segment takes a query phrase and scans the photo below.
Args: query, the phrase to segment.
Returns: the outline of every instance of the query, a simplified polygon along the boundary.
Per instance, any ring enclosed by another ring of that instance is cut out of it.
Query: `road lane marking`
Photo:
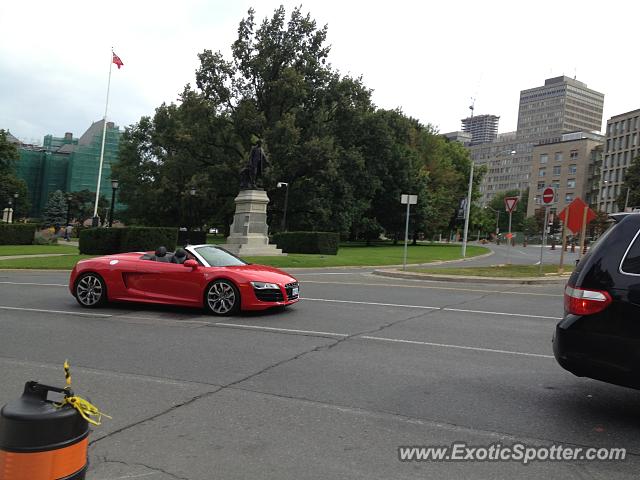
[[[468,292],[490,293],[523,295],[538,296],[563,297],[563,294],[554,294],[531,292],[509,291],[478,289],[469,288],[447,287],[436,286],[416,285],[394,284],[355,282],[340,282],[318,281],[304,280],[302,284],[318,284],[341,285],[356,285],[365,286],[388,287],[410,288],[423,289],[431,289],[450,290]],[[425,282],[422,280],[416,280],[407,279],[408,281]]]
[[[467,288],[433,286],[419,285],[393,284],[354,282],[339,282],[319,281],[305,280],[302,284],[317,284],[340,285],[356,285],[360,286],[391,287],[405,288],[426,289],[449,290],[467,292],[504,294],[557,297],[563,297],[563,294],[555,294],[532,292],[507,291]],[[0,284],[35,286],[49,286],[68,287],[68,284],[41,283],[0,281]],[[326,273],[326,275],[352,275],[349,273]],[[406,279],[409,281],[424,282],[421,280],[416,280]],[[302,274],[305,275],[320,275],[318,274]]]
[[[95,317],[108,318],[113,317],[113,315],[107,314],[93,313],[89,313],[70,311],[62,311],[56,310],[40,309],[20,307],[0,306],[0,309],[6,310],[21,311],[25,311],[43,313],[53,313],[70,315],[85,316]]]
[[[537,315],[516,313],[486,311],[466,309],[460,309],[444,307],[439,307],[415,305],[381,303],[375,302],[353,301],[344,300],[322,299],[304,297],[300,297],[301,300],[310,301],[317,301],[322,302],[337,303],[360,304],[378,306],[388,306],[406,308],[423,309],[447,311],[457,312],[486,314],[495,315],[512,316],[547,319],[557,320],[561,320],[561,317],[557,317]]]
[[[295,272],[297,277],[298,276],[302,276],[321,275],[360,275],[363,273],[361,272],[323,272],[305,273],[301,273]]]
[[[443,310],[448,311],[468,313],[474,313],[496,315],[501,315],[514,316],[535,318],[557,320],[561,320],[563,317],[558,317],[538,315],[526,314],[512,313],[502,312],[486,311],[466,309],[447,308],[443,308]]]
[[[331,332],[313,331],[293,329],[270,327],[251,325],[239,324],[216,322],[209,322],[210,325],[215,326],[222,326],[255,330],[280,332],[297,333],[308,334],[321,335],[341,337],[347,337],[352,334],[346,334]]]
[[[383,341],[388,342],[410,344],[428,346],[476,351],[494,353],[506,354],[542,358],[548,358],[550,359],[555,358],[551,355],[538,354],[532,353],[511,351],[505,350],[476,347],[457,345],[428,342],[387,338],[385,337],[361,336],[355,338],[360,338],[368,340]]]
[[[300,300],[325,302],[336,303],[361,304],[365,305],[386,306],[421,309],[438,310],[442,307],[423,306],[398,304],[386,303],[370,302],[358,301],[340,300],[328,299],[321,299],[304,297]]]

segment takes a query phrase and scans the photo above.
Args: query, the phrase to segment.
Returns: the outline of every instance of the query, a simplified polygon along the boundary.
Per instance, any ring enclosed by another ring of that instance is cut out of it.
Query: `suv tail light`
[[[567,313],[578,315],[591,315],[602,311],[610,305],[612,301],[610,294],[606,291],[594,290],[588,290],[566,285],[564,295],[564,306]]]

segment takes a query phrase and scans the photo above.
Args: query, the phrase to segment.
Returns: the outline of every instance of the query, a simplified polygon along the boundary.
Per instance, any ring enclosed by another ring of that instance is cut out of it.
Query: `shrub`
[[[20,224],[16,223],[14,224],[0,224],[0,244],[11,245],[29,245],[33,243],[35,233],[36,229],[36,225],[32,224]]]
[[[154,250],[159,246],[164,246],[169,250],[175,250],[177,239],[177,229],[160,227],[126,227],[124,228],[97,228],[81,229],[79,239],[79,249],[81,254],[94,254],[101,255],[125,252]]]
[[[79,238],[79,250],[81,254],[88,254],[101,255],[119,253],[120,242],[123,229],[111,228],[112,229],[102,228],[88,228],[80,231]]]
[[[143,251],[155,250],[158,246],[165,246],[169,252],[176,249],[177,241],[178,236],[177,228],[167,227],[126,227],[114,229],[123,231],[120,246],[120,252]]]
[[[286,253],[324,254],[329,255],[336,255],[338,251],[339,239],[339,234],[331,232],[282,232],[273,235],[274,243]]]
[[[38,245],[53,245],[58,243],[58,237],[48,229],[37,231],[36,230],[34,239],[33,244]]]
[[[207,243],[207,233],[204,231],[184,231],[182,230],[178,232],[178,238],[177,243],[180,245],[185,245],[187,240],[189,244],[195,245]]]

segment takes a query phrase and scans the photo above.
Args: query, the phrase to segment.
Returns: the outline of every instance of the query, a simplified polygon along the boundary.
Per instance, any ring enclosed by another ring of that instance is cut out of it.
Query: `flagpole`
[[[103,119],[103,127],[101,147],[98,175],[96,190],[96,196],[94,206],[94,210],[92,222],[93,227],[98,227],[98,206],[103,165],[107,123],[107,115],[109,99],[110,84],[113,61],[113,48],[111,51],[110,63],[106,98],[105,111]]]

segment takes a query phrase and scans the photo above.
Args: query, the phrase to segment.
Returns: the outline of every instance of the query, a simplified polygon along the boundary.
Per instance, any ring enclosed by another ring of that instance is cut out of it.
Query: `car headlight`
[[[273,283],[257,282],[250,282],[253,287],[258,290],[267,289],[275,289],[280,290],[279,286],[278,285]]]

